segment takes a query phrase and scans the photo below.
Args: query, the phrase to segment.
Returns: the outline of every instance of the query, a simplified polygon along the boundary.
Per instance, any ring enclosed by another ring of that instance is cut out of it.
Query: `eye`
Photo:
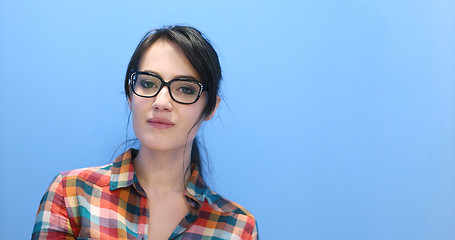
[[[198,91],[192,86],[180,86],[177,90],[182,93],[188,95],[192,95],[196,93]]]
[[[140,82],[139,83],[142,88],[155,88],[158,86],[155,84],[156,83],[150,80],[140,80]]]

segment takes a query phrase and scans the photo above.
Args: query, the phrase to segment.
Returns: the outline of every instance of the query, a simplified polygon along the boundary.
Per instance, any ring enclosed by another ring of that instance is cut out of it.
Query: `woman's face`
[[[201,123],[199,117],[207,102],[207,97],[204,91],[198,101],[192,104],[183,104],[173,101],[170,95],[168,87],[163,87],[155,97],[151,98],[144,98],[132,93],[129,102],[132,113],[132,119],[134,132],[141,143],[141,149],[144,148],[155,151],[177,151],[182,150],[186,146],[191,146],[192,142],[195,137]],[[200,81],[198,74],[179,47],[174,43],[167,40],[160,39],[150,46],[144,53],[139,63],[138,71],[151,72],[159,76],[166,82],[178,78],[191,78]],[[210,116],[204,120],[209,120]]]

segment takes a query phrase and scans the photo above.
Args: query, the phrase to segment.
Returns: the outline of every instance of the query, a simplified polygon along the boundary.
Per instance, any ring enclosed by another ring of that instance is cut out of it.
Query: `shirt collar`
[[[132,160],[137,154],[138,151],[135,149],[129,149],[123,154],[116,158],[113,163],[111,171],[110,184],[110,190],[112,191],[117,189],[131,186],[134,182],[136,178],[133,165]]]
[[[111,171],[110,184],[110,190],[112,191],[117,189],[122,188],[128,187],[136,183],[139,187],[140,185],[134,171],[133,160],[139,151],[131,148],[121,155],[114,160]],[[191,164],[191,175],[187,184],[185,196],[188,203],[197,209],[201,206],[205,199],[207,191],[210,191],[208,187],[201,176],[199,167],[195,164]]]
[[[192,164],[191,167],[191,175],[189,179],[188,183],[186,187],[186,193],[187,201],[196,208],[199,208],[205,200],[207,191],[210,191],[208,187],[202,177],[200,173],[200,169],[199,168],[196,164]],[[195,203],[196,204],[192,204],[191,202]],[[187,199],[190,198],[191,200]]]

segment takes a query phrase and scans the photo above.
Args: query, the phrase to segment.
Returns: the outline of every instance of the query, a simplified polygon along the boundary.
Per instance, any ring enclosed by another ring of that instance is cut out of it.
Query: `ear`
[[[212,119],[215,114],[221,100],[220,96],[217,95],[215,108],[213,110],[210,114],[211,115],[206,116],[204,119],[204,121],[207,121]]]
[[[129,96],[128,98],[128,106],[131,112],[132,109],[131,108],[131,100]]]

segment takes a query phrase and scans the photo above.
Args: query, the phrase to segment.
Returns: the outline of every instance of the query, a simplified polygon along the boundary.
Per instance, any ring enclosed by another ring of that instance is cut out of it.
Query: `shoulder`
[[[251,213],[242,206],[235,202],[229,200],[214,192],[209,190],[206,194],[204,203],[200,210],[198,224],[202,224],[206,228],[215,228],[214,233],[217,237],[219,235],[220,239],[231,239],[234,235],[240,239],[258,239],[258,230],[257,221]],[[222,230],[224,231],[217,231]]]
[[[59,173],[55,180],[63,182],[69,182],[74,181],[87,183],[102,186],[100,187],[109,185],[111,173],[112,163],[103,166],[82,168],[67,171]]]
[[[210,190],[206,197],[213,210],[225,213],[239,214],[247,216],[254,219],[254,216],[247,210],[244,207],[237,203],[227,199],[216,193]]]

